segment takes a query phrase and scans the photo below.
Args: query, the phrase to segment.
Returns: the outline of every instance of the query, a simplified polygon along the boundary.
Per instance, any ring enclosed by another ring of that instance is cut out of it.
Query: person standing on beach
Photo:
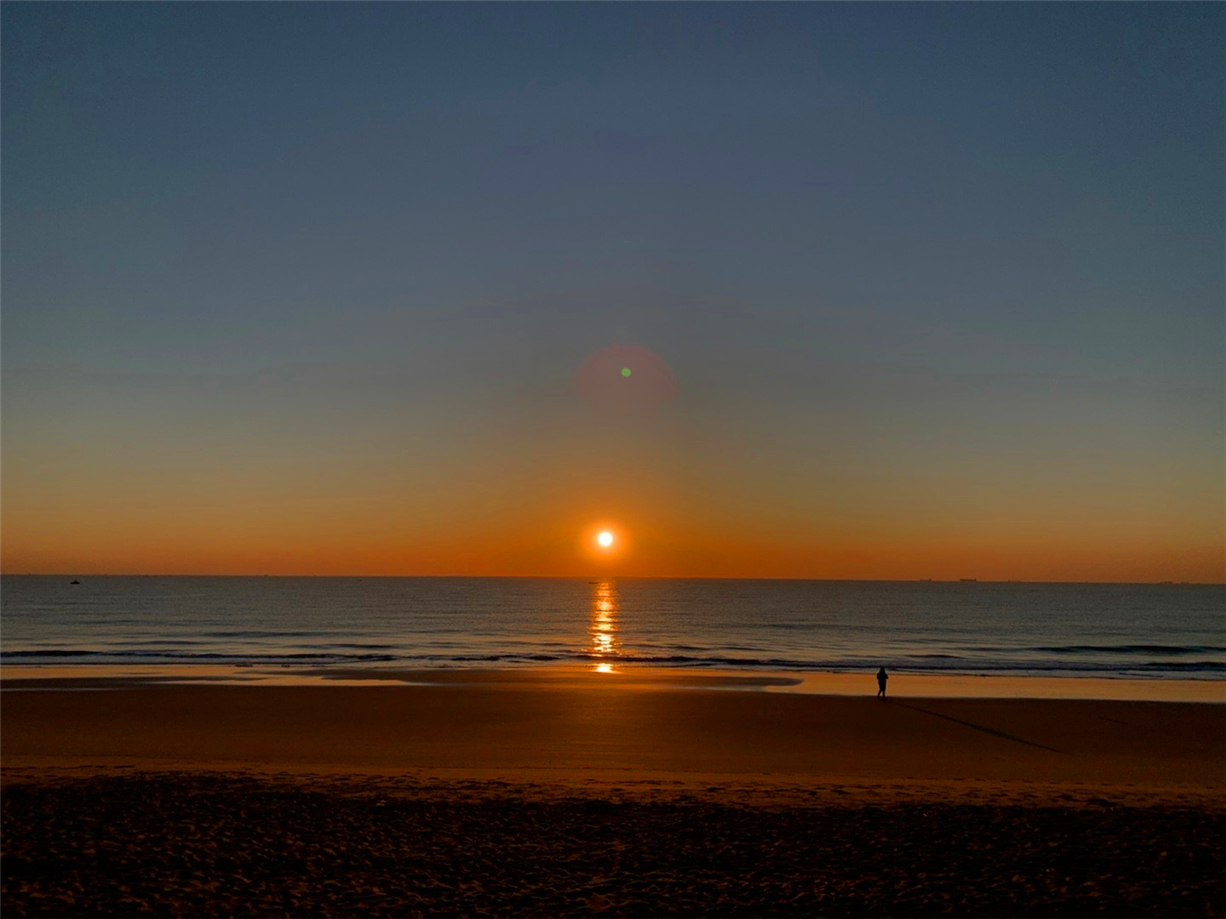
[[[876,676],[879,689],[877,694],[878,698],[884,699],[886,696],[886,685],[889,677],[884,668],[885,667],[881,667]]]

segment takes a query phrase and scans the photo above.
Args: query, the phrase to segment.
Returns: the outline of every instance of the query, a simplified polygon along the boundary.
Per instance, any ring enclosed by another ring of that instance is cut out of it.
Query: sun
[[[608,531],[602,531],[597,537],[597,541],[601,546],[606,548],[611,546],[614,541],[614,537],[612,533]]]

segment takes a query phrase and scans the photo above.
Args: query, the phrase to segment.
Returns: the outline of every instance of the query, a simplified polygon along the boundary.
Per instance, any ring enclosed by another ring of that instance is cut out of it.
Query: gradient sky
[[[1224,392],[1226,9],[1222,4],[3,4],[2,557],[5,572],[631,575],[1222,581],[1226,564]],[[648,349],[676,391],[617,403],[582,398],[577,376],[591,354],[614,344]],[[589,542],[600,524],[622,537],[614,558],[595,559]]]

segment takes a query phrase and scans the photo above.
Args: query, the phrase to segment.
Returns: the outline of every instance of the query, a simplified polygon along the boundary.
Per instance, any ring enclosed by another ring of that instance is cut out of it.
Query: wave
[[[1040,646],[1030,649],[1037,652],[1059,654],[1109,654],[1132,655],[1177,655],[1226,653],[1226,645],[1174,645],[1152,644],[1124,644],[1122,645],[1072,645]]]
[[[796,671],[875,671],[878,666],[904,673],[1095,675],[1144,678],[1183,677],[1218,678],[1226,676],[1226,661],[1212,659],[1172,660],[1169,653],[1149,652],[1159,659],[1131,661],[1094,660],[1090,652],[1039,659],[1016,656],[1016,651],[991,657],[964,657],[954,654],[848,656],[819,659],[709,653],[622,653],[610,655],[580,650],[550,650],[530,649],[483,653],[465,653],[446,650],[392,653],[387,646],[350,645],[351,650],[292,651],[259,653],[165,649],[101,649],[65,648],[0,651],[0,663],[16,664],[52,660],[63,663],[229,664],[247,666],[293,666],[330,667],[388,665],[435,667],[474,665],[534,665],[592,663],[714,669]],[[1219,651],[1216,646],[1184,646],[1207,654]],[[1140,648],[1169,646],[1106,646],[1135,649],[1124,653],[1141,654]],[[1090,648],[1096,646],[1058,646]]]
[[[19,651],[0,651],[0,662],[16,663],[28,659],[51,658],[87,658],[93,661],[104,658],[121,658],[131,662],[155,663],[160,661],[225,663],[232,662],[273,663],[282,661],[357,662],[389,662],[399,659],[397,655],[385,654],[352,654],[317,652],[287,652],[263,654],[212,652],[194,652],[170,649],[164,650],[121,650],[77,649],[44,649]]]

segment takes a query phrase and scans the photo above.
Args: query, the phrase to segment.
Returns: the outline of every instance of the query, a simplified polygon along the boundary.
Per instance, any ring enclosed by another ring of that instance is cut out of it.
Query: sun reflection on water
[[[602,659],[615,658],[619,653],[617,637],[617,614],[618,610],[616,584],[612,579],[596,582],[593,593],[590,631],[591,641],[589,652],[597,661],[595,668],[598,672],[612,672],[612,661]]]

